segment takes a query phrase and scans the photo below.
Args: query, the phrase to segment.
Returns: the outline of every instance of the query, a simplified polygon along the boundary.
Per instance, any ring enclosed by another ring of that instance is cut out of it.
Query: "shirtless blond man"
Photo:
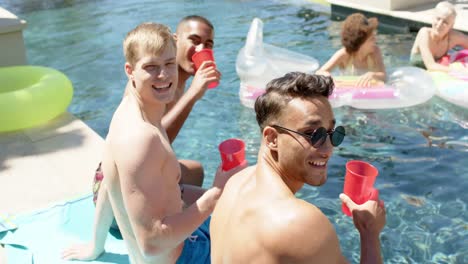
[[[261,133],[261,142],[257,164],[246,169],[229,179],[213,213],[210,227],[212,243],[212,263],[220,264],[225,263],[288,263],[347,263],[341,251],[337,235],[330,221],[316,206],[295,197],[295,193],[306,184],[317,186],[323,185],[327,179],[327,165],[334,147],[342,142],[345,132],[343,127],[336,127],[333,111],[327,97],[331,94],[334,86],[330,77],[300,73],[290,73],[282,77],[271,81],[267,86],[266,93],[256,99],[255,110]],[[352,210],[354,223],[361,236],[361,263],[382,263],[379,235],[385,224],[385,209],[376,201],[369,201],[362,205],[356,205],[345,195],[341,193],[340,198]]]
[[[76,259],[89,260],[97,258],[104,250],[106,236],[114,215],[129,252],[130,262],[139,264],[150,263],[190,263],[191,256],[202,263],[209,262],[209,235],[203,242],[196,239],[187,239],[208,217],[212,211],[226,181],[237,169],[223,173],[219,168],[214,181],[214,187],[201,194],[186,188],[182,193],[179,184],[181,173],[179,164],[171,147],[169,139],[161,122],[167,104],[173,100],[177,84],[176,46],[170,30],[164,25],[152,23],[143,23],[128,33],[124,41],[125,72],[133,84],[113,115],[106,141],[102,166],[105,177],[97,201],[93,240],[87,244],[74,246],[64,251],[63,258],[68,259]],[[192,205],[183,210],[183,199]]]
[[[468,36],[453,29],[456,17],[456,11],[453,5],[446,1],[444,1],[437,4],[434,10],[435,12],[432,22],[432,27],[423,27],[419,30],[412,48],[410,60],[413,65],[424,67],[428,70],[435,71],[442,71],[447,72],[451,70],[449,67],[436,62],[449,53],[447,52],[456,46],[460,46],[468,50]]]
[[[167,106],[162,120],[162,124],[166,131],[169,139],[171,143],[175,140],[183,125],[188,117],[196,102],[202,98],[207,89],[208,84],[214,81],[219,81],[221,76],[220,72],[216,68],[215,62],[208,62],[200,67],[196,73],[191,57],[198,51],[205,49],[213,49],[214,45],[214,27],[210,21],[204,17],[196,15],[189,15],[180,20],[174,37],[176,41],[177,51],[176,59],[178,75],[178,83],[174,98]],[[204,175],[204,171],[201,163],[193,160],[179,160],[182,171],[181,183],[202,186]],[[193,80],[186,90],[187,80],[193,76]],[[130,80],[127,84],[126,91],[132,88]]]
[[[203,97],[209,83],[213,81],[219,81],[221,75],[217,69],[214,62],[208,62],[201,66],[199,70],[195,72],[193,63],[191,59],[194,53],[202,49],[212,49],[214,45],[214,28],[211,22],[202,16],[192,15],[184,17],[178,24],[177,31],[174,35],[176,42],[177,50],[176,57],[178,80],[173,100],[167,104],[165,112],[162,119],[162,124],[171,143],[174,141],[196,102]],[[204,172],[202,164],[196,160],[178,160],[181,168],[181,179],[180,183],[198,186],[202,186],[204,178]],[[94,176],[94,183],[93,187],[94,199],[95,205],[98,198],[100,186],[104,175],[100,164]],[[185,91],[186,82],[192,75],[194,77],[189,88]],[[129,79],[125,91],[125,96],[133,86]],[[114,231],[119,229],[117,224],[114,220],[111,227]]]

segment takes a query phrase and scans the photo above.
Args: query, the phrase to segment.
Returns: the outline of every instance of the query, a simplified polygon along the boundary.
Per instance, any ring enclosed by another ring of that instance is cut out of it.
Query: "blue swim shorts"
[[[210,237],[209,228],[211,217],[210,215],[205,221],[198,229],[193,232],[191,236],[187,238],[184,242],[184,247],[181,254],[177,260],[176,264],[202,264],[206,263],[209,264],[211,263],[210,254]]]

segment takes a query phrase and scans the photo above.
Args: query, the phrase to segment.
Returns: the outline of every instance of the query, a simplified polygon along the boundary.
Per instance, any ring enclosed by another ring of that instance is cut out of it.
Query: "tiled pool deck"
[[[0,133],[0,214],[4,216],[26,213],[50,206],[55,203],[68,200],[91,193],[93,173],[101,158],[103,139],[83,122],[69,113],[65,113],[43,126],[10,133]],[[0,263],[7,263],[3,247],[0,247]]]
[[[40,208],[57,201],[73,198],[91,192],[92,178],[93,173],[100,160],[102,152],[103,139],[79,119],[68,113],[64,113],[46,125],[13,133],[0,133],[0,180],[2,188],[0,195],[0,213],[12,215],[29,211]]]

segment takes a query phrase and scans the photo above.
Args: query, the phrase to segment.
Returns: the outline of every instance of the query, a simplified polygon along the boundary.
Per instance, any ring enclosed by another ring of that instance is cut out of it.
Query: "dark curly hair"
[[[295,98],[310,98],[322,96],[327,97],[332,94],[334,87],[334,83],[332,78],[327,76],[303,73],[301,72],[291,72],[282,77],[271,80],[266,87],[266,92],[255,100],[255,106],[256,118],[261,131],[276,118],[280,116],[282,110],[286,106],[288,102]]]
[[[342,44],[345,48],[348,53],[352,54],[358,51],[361,46],[371,35],[378,26],[378,22],[377,18],[371,18],[367,19],[363,14],[359,13],[354,13],[347,17],[344,22],[342,26],[341,39]]]

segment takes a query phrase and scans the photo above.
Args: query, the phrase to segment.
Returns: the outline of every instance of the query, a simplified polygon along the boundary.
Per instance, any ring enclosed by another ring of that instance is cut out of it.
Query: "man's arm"
[[[94,223],[93,234],[93,239],[88,243],[75,245],[63,251],[62,258],[66,260],[70,260],[74,259],[81,260],[93,260],[95,259],[104,252],[105,243],[110,226],[111,227],[114,217],[114,216],[108,195],[106,180],[104,179],[100,187],[98,197],[96,203]]]
[[[171,143],[174,141],[196,102],[203,96],[207,88],[208,84],[214,81],[219,81],[220,75],[215,66],[214,62],[206,61],[200,67],[196,73],[189,88],[176,103],[164,116],[162,120],[163,127],[164,127]]]
[[[341,194],[340,197],[341,201],[347,205],[353,216],[353,221],[356,228],[360,232],[361,246],[361,263],[383,263],[381,251],[379,235],[385,225],[386,217],[385,209],[383,203],[379,201],[370,200],[361,205],[355,204],[346,194]]]
[[[381,251],[379,233],[375,234],[364,234],[360,233],[360,238],[361,244],[360,242],[361,250],[361,263],[383,263],[383,260],[381,255]]]
[[[220,190],[213,188],[207,191],[192,205],[182,212],[168,215],[168,210],[174,210],[174,208],[167,208],[167,197],[171,197],[167,189],[167,184],[158,184],[172,181],[163,177],[177,177],[173,175],[163,175],[163,166],[173,158],[176,165],[175,157],[167,145],[162,142],[160,137],[149,126],[135,129],[135,133],[132,137],[123,139],[112,147],[119,173],[121,187],[125,208],[143,256],[151,257],[175,248],[193,232],[211,213],[220,194]],[[172,169],[165,168],[166,172]]]

